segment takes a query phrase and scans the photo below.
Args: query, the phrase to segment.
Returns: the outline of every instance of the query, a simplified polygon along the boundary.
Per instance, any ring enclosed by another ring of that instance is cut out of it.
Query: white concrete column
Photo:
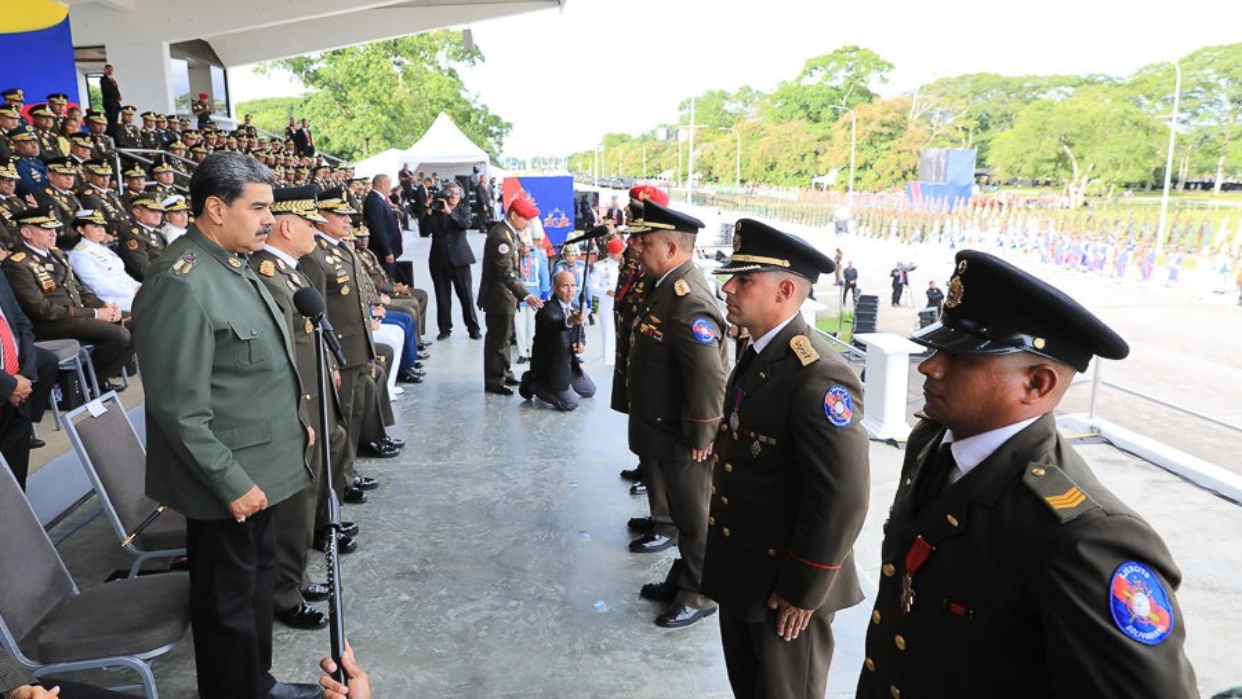
[[[853,337],[867,346],[865,383],[865,414],[862,424],[874,438],[883,440],[890,439],[904,441],[912,430],[906,420],[906,403],[909,381],[910,356],[922,352],[925,348],[898,335],[886,333],[864,333]]]
[[[206,93],[215,99],[212,82],[211,67],[205,64],[191,64],[188,69],[190,84],[190,97],[191,101],[196,100],[199,94]],[[197,129],[197,122],[192,125]],[[194,122],[194,118],[190,121]]]
[[[134,105],[139,112],[154,111],[165,115],[174,111],[172,74],[169,43],[156,41],[145,42],[109,41],[105,46],[108,63],[112,64],[124,104]]]

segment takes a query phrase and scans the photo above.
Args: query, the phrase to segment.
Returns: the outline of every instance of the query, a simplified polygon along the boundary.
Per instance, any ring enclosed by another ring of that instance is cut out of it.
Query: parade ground
[[[646,513],[645,499],[630,496],[618,472],[635,464],[626,446],[625,418],[607,407],[612,371],[589,349],[587,367],[600,391],[571,414],[482,392],[482,345],[461,331],[432,346],[427,383],[408,387],[396,403],[400,432],[410,443],[400,458],[359,462],[358,471],[381,481],[369,504],[345,507],[345,517],[361,526],[358,551],[341,559],[345,596],[345,627],[362,665],[371,673],[378,698],[720,698],[730,696],[715,616],[687,629],[668,631],[652,624],[659,607],[637,595],[641,584],[662,578],[675,553],[629,554],[626,519]],[[1115,325],[1134,349],[1131,359],[1108,366],[1108,379],[1152,395],[1151,403],[1120,393],[1100,403],[1110,420],[1129,413],[1146,415],[1147,431],[1194,443],[1196,429],[1177,426],[1160,401],[1198,407],[1226,419],[1239,419],[1229,388],[1242,385],[1242,371],[1228,361],[1239,355],[1237,299],[1196,299],[1190,289],[1140,288],[1049,271],[1049,276]],[[1241,657],[1242,595],[1242,508],[1107,444],[1084,442],[1077,446],[1102,480],[1162,534],[1184,576],[1179,595],[1189,654],[1204,697],[1242,684],[1237,658]],[[863,641],[880,567],[881,531],[904,453],[901,445],[871,442],[872,496],[866,525],[855,549],[869,599],[837,616],[834,626],[837,642],[827,696],[850,697],[863,661]],[[928,279],[948,279],[952,251],[851,239],[835,242],[860,269],[863,289],[882,295],[881,330],[907,334],[917,321],[914,307],[888,307],[888,271],[898,259],[919,264],[912,287],[919,292]],[[128,563],[91,498],[50,531],[79,586],[92,587]],[[274,675],[285,681],[311,682],[329,646],[327,631],[296,631],[277,625]],[[184,699],[194,696],[193,646],[189,635],[153,664],[162,697]],[[427,241],[415,237],[406,248],[419,280],[425,282]],[[1230,449],[1223,435],[1204,455]],[[833,294],[830,281],[818,294],[826,302]],[[477,254],[483,235],[470,235]]]

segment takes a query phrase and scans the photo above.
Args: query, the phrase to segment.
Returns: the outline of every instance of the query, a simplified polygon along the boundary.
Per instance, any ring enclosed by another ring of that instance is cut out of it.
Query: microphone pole
[[[348,679],[342,664],[341,657],[345,647],[341,576],[339,562],[338,539],[341,527],[340,505],[332,486],[332,465],[329,433],[330,427],[328,405],[329,393],[332,389],[327,369],[326,354],[324,350],[324,330],[320,323],[314,325],[317,376],[320,388],[318,402],[321,432],[319,436],[320,450],[324,465],[323,488],[326,493],[329,525],[330,530],[325,555],[330,596],[329,607],[329,623],[331,656],[338,669],[332,674],[338,683],[348,686]]]

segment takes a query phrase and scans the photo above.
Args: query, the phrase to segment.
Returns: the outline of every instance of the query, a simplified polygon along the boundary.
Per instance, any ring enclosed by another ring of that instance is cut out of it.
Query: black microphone
[[[607,236],[610,232],[608,225],[598,225],[584,231],[573,231],[579,234],[575,238],[572,234],[562,243],[565,245],[575,244],[586,241],[601,238]]]
[[[324,300],[315,288],[304,287],[293,294],[293,302],[298,312],[320,326],[323,335],[339,366],[346,366],[346,361],[342,348],[332,326],[326,316]]]

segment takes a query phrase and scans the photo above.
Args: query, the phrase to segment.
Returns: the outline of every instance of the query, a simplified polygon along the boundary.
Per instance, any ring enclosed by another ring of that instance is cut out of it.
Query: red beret
[[[639,185],[630,189],[629,194],[630,198],[636,200],[651,200],[662,206],[668,206],[669,202],[667,194],[655,187],[650,185]]]
[[[199,93],[199,99],[204,100],[208,99],[209,95],[206,93]]]
[[[531,219],[538,218],[540,214],[539,210],[530,200],[521,198],[516,198],[509,204],[509,210],[524,218]]]
[[[607,242],[607,250],[608,254],[613,255],[620,254],[626,247],[625,242],[619,238],[613,238]]]

